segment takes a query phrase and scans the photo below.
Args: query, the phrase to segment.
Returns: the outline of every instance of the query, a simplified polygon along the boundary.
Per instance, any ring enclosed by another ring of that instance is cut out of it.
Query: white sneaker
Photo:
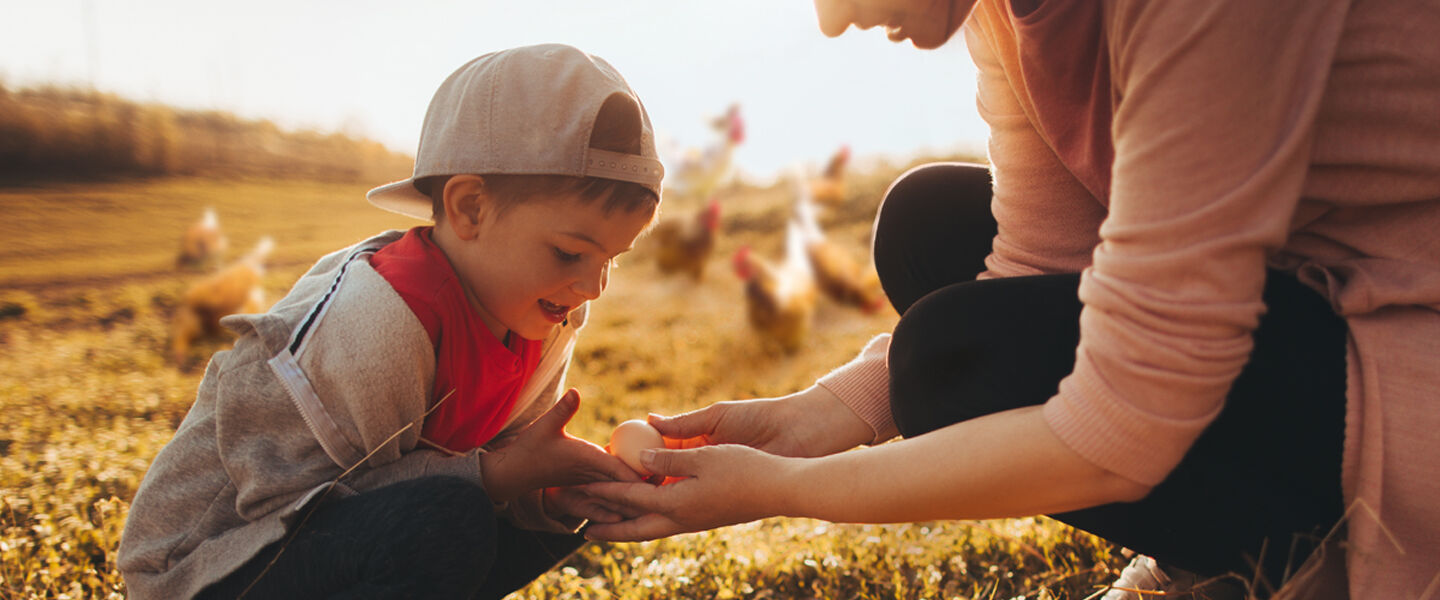
[[[1163,592],[1171,582],[1171,578],[1159,568],[1154,559],[1145,555],[1137,555],[1122,571],[1101,600],[1150,600],[1160,595],[1143,594],[1140,592]]]
[[[1179,569],[1172,568],[1167,571],[1161,568],[1152,557],[1144,555],[1136,555],[1100,600],[1243,600],[1249,597],[1244,588],[1227,578],[1214,578],[1203,580],[1195,574]]]

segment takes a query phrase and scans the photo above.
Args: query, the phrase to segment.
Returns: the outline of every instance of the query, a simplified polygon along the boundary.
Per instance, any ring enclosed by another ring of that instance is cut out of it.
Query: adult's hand
[[[822,456],[849,449],[872,440],[875,432],[863,420],[829,391],[818,385],[784,397],[720,402],[705,408],[675,416],[649,415],[649,421],[666,439],[667,447],[674,449],[689,448],[717,444],[740,444],[781,456],[802,457]]]
[[[725,444],[681,450],[648,450],[642,453],[642,463],[652,472],[666,476],[669,483],[660,487],[645,483],[599,482],[582,486],[586,493],[615,505],[646,514],[637,518],[611,523],[592,524],[584,533],[591,540],[622,541],[639,541],[704,530],[785,514],[795,478],[788,476],[806,460],[775,456],[745,446]]]
[[[984,519],[1064,512],[1105,504],[1140,500],[1150,488],[1102,469],[1072,450],[1050,428],[1039,405],[980,416],[894,443],[816,458],[779,457],[736,445],[716,445],[687,450],[655,450],[646,468],[679,481],[656,488],[647,484],[597,483],[582,486],[590,493],[628,511],[653,513],[634,519],[592,528],[589,535],[596,539],[631,540],[648,539],[773,516],[806,517],[836,522],[863,523],[913,522],[946,519]]]

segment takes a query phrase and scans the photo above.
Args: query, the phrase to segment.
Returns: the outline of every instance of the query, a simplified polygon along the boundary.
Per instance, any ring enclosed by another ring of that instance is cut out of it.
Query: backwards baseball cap
[[[502,174],[588,176],[638,183],[660,196],[663,168],[656,155],[653,130],[642,103],[620,74],[608,63],[568,45],[546,44],[509,49],[483,55],[460,67],[439,86],[427,110],[411,178],[376,187],[367,193],[368,201],[381,208],[421,219],[431,219],[431,198],[415,188],[415,181],[428,176],[464,174]],[[641,129],[641,154],[618,153],[588,146],[592,129],[604,102],[616,94],[630,99],[639,110]]]

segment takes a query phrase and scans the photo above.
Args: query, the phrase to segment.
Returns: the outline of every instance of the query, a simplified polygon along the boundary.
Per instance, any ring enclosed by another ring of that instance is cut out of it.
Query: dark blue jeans
[[[1248,364],[1236,380],[1218,419],[1210,425],[1167,479],[1140,502],[1112,504],[1051,516],[1166,563],[1209,576],[1234,572],[1250,578],[1259,566],[1272,586],[1310,553],[1316,540],[1339,522],[1343,509],[1340,475],[1345,412],[1346,326],[1322,297],[1285,273],[1270,271],[1263,297],[1268,309],[1254,334],[1255,344]],[[891,186],[876,221],[875,259],[885,291],[901,316],[890,349],[892,409],[902,435],[909,437],[993,412],[1043,403],[1057,392],[1059,381],[1072,371],[1079,334],[1078,274],[1007,278],[974,282],[998,228],[989,209],[991,190],[987,169],[976,165],[938,164],[912,171]]]
[[[534,532],[518,529],[493,515],[492,503],[479,485],[454,477],[430,477],[398,483],[320,506],[292,536],[265,548],[245,566],[203,591],[197,598],[216,599],[250,598],[254,599],[369,598],[501,598],[536,579],[584,543],[583,536]]]

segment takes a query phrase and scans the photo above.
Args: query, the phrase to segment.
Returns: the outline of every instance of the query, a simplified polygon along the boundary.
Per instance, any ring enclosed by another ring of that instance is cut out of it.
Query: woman
[[[901,322],[815,386],[782,398],[729,402],[652,423],[684,450],[655,451],[646,465],[654,472],[690,478],[665,486],[592,484],[591,491],[649,514],[622,523],[590,527],[592,539],[646,539],[782,514],[862,523],[1048,514],[1204,577],[1236,572],[1300,597],[1415,598],[1440,589],[1440,408],[1440,128],[1440,9],[1422,0],[1161,3],[1016,0],[815,0],[825,34],[878,25],[924,49],[940,46],[962,27],[979,71],[978,107],[991,127],[991,172],[965,165],[932,165],[907,173],[889,189],[876,222],[875,261]],[[854,452],[840,451],[898,435],[905,440]]]

